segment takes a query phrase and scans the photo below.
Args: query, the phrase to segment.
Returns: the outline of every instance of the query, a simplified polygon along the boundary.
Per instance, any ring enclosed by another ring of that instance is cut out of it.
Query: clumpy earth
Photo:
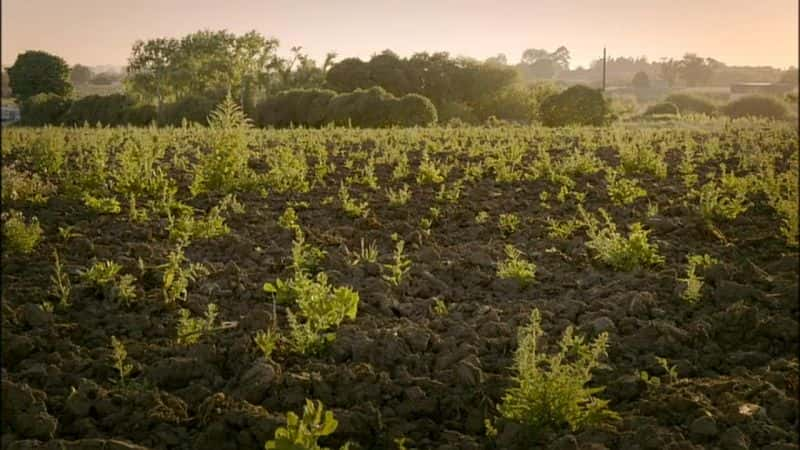
[[[574,175],[575,191],[585,193],[585,210],[606,209],[622,231],[632,222],[643,222],[665,263],[621,273],[595,259],[583,229],[562,240],[548,236],[548,218],[564,221],[577,217],[577,201],[572,195],[558,201],[559,185],[542,178],[498,181],[490,169],[465,185],[453,204],[436,200],[440,185],[415,182],[424,149],[434,161],[456,163],[444,182],[449,186],[466,172],[467,163],[484,159],[475,149],[520,146],[526,153],[519,167],[531,167],[542,132],[513,128],[415,131],[262,131],[249,165],[257,174],[269,171],[269,152],[281,145],[298,153],[311,144],[326,147],[337,170],[306,192],[242,190],[236,196],[246,211],[225,216],[231,233],[212,239],[194,239],[184,252],[190,261],[204,264],[210,272],[189,284],[187,299],[174,306],[162,301],[160,268],[173,248],[164,216],[140,223],[130,220],[124,206],[121,214],[94,213],[78,198],[56,191],[43,204],[4,197],[3,212],[13,209],[38,218],[45,234],[31,254],[4,253],[2,268],[2,449],[261,449],[290,412],[300,413],[307,399],[321,400],[340,422],[335,432],[320,443],[335,448],[349,440],[356,449],[395,449],[400,437],[410,449],[798,449],[798,253],[779,232],[781,220],[759,192],[752,194],[752,205],[735,219],[708,226],[689,199],[678,169],[683,149],[681,139],[662,147],[669,174],[663,180],[646,173],[636,175],[648,194],[623,207],[609,201],[603,172]],[[608,356],[590,383],[621,417],[618,423],[584,429],[557,428],[531,435],[522,425],[496,418],[505,390],[513,385],[517,328],[526,324],[534,307],[542,313],[543,347],[551,352],[569,324],[587,338],[609,333]],[[315,355],[294,354],[283,345],[267,360],[252,341],[256,333],[275,324],[285,332],[289,305],[274,304],[262,283],[290,277],[292,233],[277,223],[289,204],[294,205],[307,241],[327,253],[320,266],[334,286],[349,286],[361,296],[356,320],[338,326],[335,340]],[[346,160],[353,155],[379,155],[387,147],[402,147],[409,157],[410,177],[394,181],[391,164],[376,162],[377,191],[351,180],[350,195],[370,203],[366,219],[344,215],[338,196],[340,184],[363,167],[366,157],[347,168]],[[110,300],[84,284],[78,272],[102,260],[113,260],[135,278],[137,299],[129,305]],[[186,346],[175,343],[179,306],[200,317],[213,301],[225,326]],[[731,130],[682,131],[700,147],[709,136],[718,136],[731,153],[697,167],[700,174],[717,169],[720,161],[736,169],[741,152],[751,151]],[[535,283],[526,286],[497,276],[497,266],[510,242],[537,266]],[[707,253],[719,261],[704,271],[701,298],[692,305],[681,298],[687,255]],[[199,218],[221,200],[221,193],[189,195],[190,176],[166,156],[162,162],[179,184],[178,198],[197,209]],[[392,232],[405,241],[412,267],[398,287],[381,277],[392,257]],[[554,163],[568,157],[580,139],[603,134],[602,130],[557,131],[549,151]],[[70,306],[62,307],[52,295],[53,250],[57,250],[73,287]],[[122,384],[112,358],[111,336],[125,344],[133,370]],[[775,151],[783,171],[798,151],[794,129]],[[352,264],[352,254],[362,243],[377,243],[378,262]],[[409,184],[412,200],[398,208],[388,204],[385,189]],[[516,231],[504,235],[498,227],[499,214],[516,213],[522,219]],[[592,149],[605,165],[617,166],[620,158],[612,145]],[[35,171],[5,147],[3,164],[23,173]],[[654,142],[664,138],[658,131],[626,130],[621,136]],[[427,233],[419,220],[431,217],[430,207],[441,209]],[[494,420],[498,435],[487,436],[486,419]],[[665,358],[674,371],[670,376],[656,358]],[[475,222],[480,211],[488,212],[488,221]],[[643,371],[660,384],[647,383]],[[71,237],[58,231],[71,226]]]

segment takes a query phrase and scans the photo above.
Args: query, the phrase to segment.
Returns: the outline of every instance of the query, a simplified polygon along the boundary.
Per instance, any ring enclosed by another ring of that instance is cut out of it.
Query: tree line
[[[570,52],[564,45],[552,51],[534,48],[524,50],[517,65],[510,65],[503,54],[480,61],[443,52],[419,52],[405,58],[387,49],[366,60],[347,58],[337,61],[336,53],[328,53],[320,65],[298,47],[292,47],[289,58],[277,55],[279,41],[253,31],[239,35],[226,31],[203,30],[178,38],[159,38],[134,42],[124,76],[124,95],[92,96],[77,100],[71,98],[74,84],[86,83],[103,74],[93,75],[88,67],[79,65],[70,68],[62,58],[39,51],[23,52],[8,72],[8,85],[26,110],[44,112],[39,121],[123,123],[127,120],[177,125],[186,120],[203,123],[211,109],[227,95],[231,95],[251,118],[266,126],[306,125],[313,126],[342,122],[341,118],[350,114],[349,123],[359,126],[418,124],[456,120],[468,123],[483,123],[491,118],[526,123],[542,120],[542,102],[564,90],[557,80],[567,79],[575,73],[594,74],[601,62],[596,61],[587,69],[570,69]],[[727,66],[713,59],[688,54],[682,59],[652,63],[643,58],[610,58],[607,63],[609,70],[636,71],[629,83],[646,88],[652,78],[660,78],[671,84],[702,85]],[[423,114],[415,119],[402,114]],[[365,118],[369,111],[377,118]],[[111,114],[115,107],[124,112]]]

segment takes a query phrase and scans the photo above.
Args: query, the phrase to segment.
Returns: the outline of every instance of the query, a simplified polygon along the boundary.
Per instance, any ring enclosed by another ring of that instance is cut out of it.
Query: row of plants
[[[50,299],[59,301],[45,308],[69,308],[75,301],[108,301],[127,309],[154,298],[174,309],[175,345],[194,345],[206,336],[227,329],[225,304],[206,303],[203,314],[193,314],[188,306],[194,284],[209,274],[209,267],[187,257],[186,248],[229,235],[233,218],[245,212],[244,196],[252,203],[275,195],[286,200],[276,224],[292,233],[291,258],[282,276],[263,284],[264,297],[281,309],[283,319],[251,336],[252,344],[265,358],[280,360],[287,354],[322,354],[344,321],[357,319],[360,293],[335,282],[336,276],[325,268],[326,253],[302,224],[302,211],[311,207],[304,194],[319,193],[321,207],[330,207],[354,223],[376,224],[387,209],[405,211],[416,226],[417,247],[432,239],[438,228],[457,212],[460,198],[474,195],[476,186],[537,187],[536,213],[508,208],[495,217],[481,210],[474,219],[506,255],[495,260],[497,278],[514,280],[524,289],[535,285],[542,262],[515,238],[532,230],[547,230],[538,238],[552,240],[554,253],[564,241],[576,239],[601,269],[621,271],[651,270],[663,265],[668,259],[645,223],[660,214],[659,207],[681,207],[710,233],[709,239],[722,239],[727,225],[756,208],[781,222],[782,245],[797,246],[798,158],[797,129],[755,120],[720,121],[714,129],[641,130],[621,127],[549,129],[503,128],[372,130],[256,130],[230,98],[209,117],[209,127],[118,129],[3,129],[3,249],[24,259],[47,255],[57,240],[70,240],[82,231],[62,227],[57,234],[44,232],[57,226],[20,211],[35,211],[55,198],[73,201],[91,217],[108,217],[156,230],[153,236],[170,250],[157,261],[140,261],[137,269],[107,258],[87,263],[74,275],[64,270],[65,253],[54,252]],[[527,425],[535,433],[547,428],[579,428],[618,420],[591,377],[605,356],[609,336],[601,334],[590,341],[567,327],[555,352],[545,351],[540,315],[534,309],[529,323],[520,329],[514,361],[514,379],[498,406],[498,417]],[[335,432],[335,418],[318,403],[307,403],[303,418],[287,412],[287,425],[279,429],[267,448],[320,448],[317,439]],[[381,263],[377,273],[390,289],[399,289],[415,276],[408,250],[412,244],[393,235],[391,254],[380,255],[380,246],[362,241],[359,249],[344,251],[353,265]],[[716,263],[714,255],[681,255],[685,273],[675,274],[675,284],[688,308],[703,301],[705,271]],[[131,367],[123,339],[114,338],[110,347],[121,384],[131,379]],[[671,180],[670,204],[658,204],[665,180]],[[447,304],[442,300],[435,305],[436,314],[447,315]],[[145,274],[156,275],[155,288],[144,286]],[[485,423],[488,435],[499,425],[499,419]],[[607,203],[609,209],[588,207],[593,200]]]

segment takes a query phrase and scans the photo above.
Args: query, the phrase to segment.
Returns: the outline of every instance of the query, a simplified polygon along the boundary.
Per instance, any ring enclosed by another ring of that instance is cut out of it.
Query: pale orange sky
[[[730,65],[770,65],[782,68],[798,65],[798,0],[510,0],[394,0],[390,1],[296,0],[2,0],[2,65],[12,65],[18,53],[31,49],[42,50],[62,56],[69,64],[102,65],[125,65],[134,40],[166,36],[179,37],[200,29],[227,29],[238,34],[253,29],[281,41],[281,53],[286,53],[291,46],[300,45],[314,58],[320,60],[327,51],[335,51],[342,57],[354,56],[364,58],[388,48],[405,57],[417,51],[442,51],[483,59],[504,52],[510,63],[516,63],[524,49],[532,47],[552,50],[563,44],[572,52],[572,68],[600,57],[605,43],[611,56],[647,56],[650,61],[665,57],[681,57],[686,51],[712,57]]]

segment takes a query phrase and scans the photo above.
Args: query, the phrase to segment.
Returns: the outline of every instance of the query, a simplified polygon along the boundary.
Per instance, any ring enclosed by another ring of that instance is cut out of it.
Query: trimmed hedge
[[[162,110],[158,121],[159,125],[164,125],[181,126],[184,119],[188,122],[193,122],[198,124],[207,125],[207,118],[217,105],[217,101],[201,96],[187,96],[175,102],[162,105]]]
[[[644,113],[645,116],[660,115],[678,115],[680,112],[678,106],[673,103],[667,102],[662,102],[649,106]]]
[[[30,126],[41,126],[51,124],[59,124],[64,116],[70,108],[72,103],[69,98],[50,93],[41,93],[25,99],[21,104],[20,116],[20,124]]]
[[[134,99],[124,94],[102,95],[92,95],[84,97],[73,102],[71,107],[64,117],[62,122],[66,125],[81,125],[85,123],[93,125],[98,123],[109,126],[137,125],[141,126],[146,125],[155,120],[155,109],[150,107],[137,105]]]
[[[609,119],[609,107],[600,90],[590,88],[584,85],[575,85],[559,93],[544,99],[540,105],[540,119],[545,126],[592,125],[598,126],[605,124]]]
[[[337,94],[333,91],[324,89],[298,89],[283,91],[261,102],[257,107],[256,122],[259,126],[285,127],[290,125],[318,127],[326,124],[347,125],[376,128],[395,125],[408,126],[425,126],[436,122],[437,118],[436,108],[428,99],[417,94],[410,94],[397,98],[378,86],[365,90],[358,89],[352,92]]]
[[[681,114],[689,114],[694,113],[699,114],[714,115],[717,110],[717,106],[711,101],[701,97],[689,94],[683,94],[679,93],[667,96],[664,102],[671,103],[677,106]]]
[[[778,120],[786,118],[789,112],[785,104],[778,99],[774,97],[759,95],[750,95],[732,101],[722,108],[722,113],[732,118],[747,117],[756,117],[776,119]]]

